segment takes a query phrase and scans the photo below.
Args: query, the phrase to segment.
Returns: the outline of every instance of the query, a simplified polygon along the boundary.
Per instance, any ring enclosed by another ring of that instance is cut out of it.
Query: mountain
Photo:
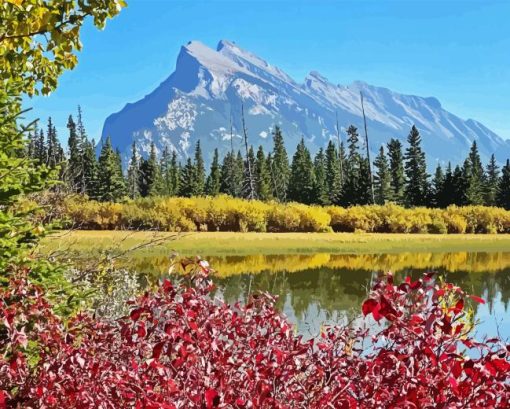
[[[466,156],[472,141],[476,139],[483,159],[494,153],[501,162],[510,156],[510,144],[482,124],[472,119],[464,120],[445,110],[436,98],[406,95],[362,82],[355,82],[347,86],[334,84],[314,70],[300,84],[280,69],[229,41],[219,41],[216,51],[195,40],[181,48],[174,72],[150,94],[139,101],[128,104],[119,112],[108,116],[103,127],[102,140],[110,135],[114,146],[120,150],[125,164],[130,156],[130,144],[135,140],[145,156],[153,140],[159,152],[166,145],[177,151],[182,159],[192,155],[195,143],[200,138],[206,161],[211,159],[215,147],[224,153],[231,148],[231,122],[233,136],[232,141],[235,149],[243,148],[241,110],[243,106],[249,142],[255,146],[262,144],[267,151],[272,147],[271,133],[275,124],[282,128],[288,150],[291,154],[302,136],[312,152],[326,145],[330,138],[336,139],[336,115],[340,126],[342,139],[345,140],[345,129],[351,124],[356,125],[364,136],[359,92],[363,93],[371,151],[375,152],[380,145],[395,137],[404,142],[412,125],[416,125],[422,135],[424,148],[431,166],[438,161],[460,163]]]

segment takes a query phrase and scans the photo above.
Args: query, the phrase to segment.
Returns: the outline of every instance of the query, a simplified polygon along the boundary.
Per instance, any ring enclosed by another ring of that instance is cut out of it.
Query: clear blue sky
[[[333,82],[344,84],[359,80],[409,94],[438,97],[445,108],[462,117],[478,119],[506,139],[510,136],[510,1],[477,0],[465,1],[429,0],[425,1],[411,0],[336,1],[262,0],[254,1],[128,0],[129,6],[102,31],[95,30],[90,22],[84,27],[82,41],[85,49],[80,53],[78,68],[61,76],[58,90],[50,96],[26,100],[26,105],[34,107],[33,114],[45,121],[50,114],[56,122],[62,139],[67,138],[65,124],[69,113],[75,113],[77,104],[81,104],[88,133],[98,141],[105,117],[147,94],[172,73],[180,46],[195,38],[214,48],[220,39],[229,39],[280,67],[300,83],[309,70],[317,70]]]

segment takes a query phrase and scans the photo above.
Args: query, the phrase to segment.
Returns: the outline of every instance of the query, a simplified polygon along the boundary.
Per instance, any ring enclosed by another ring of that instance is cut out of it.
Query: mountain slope
[[[177,151],[182,159],[193,154],[194,143],[200,138],[207,162],[211,159],[215,147],[224,153],[231,148],[231,118],[233,134],[232,144],[236,150],[242,147],[241,105],[244,109],[250,144],[256,145],[262,144],[268,151],[272,146],[271,133],[275,123],[282,128],[288,149],[292,153],[300,138],[304,137],[312,151],[325,146],[330,138],[336,138],[335,124],[337,115],[342,133],[352,123],[362,130],[362,120],[360,104],[360,91],[364,97],[371,151],[375,151],[392,136],[404,141],[412,125],[416,124],[422,134],[424,147],[431,165],[437,161],[458,163],[465,158],[472,141],[476,140],[485,160],[493,151],[501,162],[510,156],[510,144],[480,123],[471,119],[464,120],[443,109],[438,99],[399,94],[385,88],[372,86],[362,82],[355,82],[347,86],[333,84],[313,70],[300,85],[280,69],[271,65],[259,57],[240,48],[232,42],[221,41],[215,51],[199,42],[193,41],[182,47],[178,57],[175,71],[154,91],[136,103],[128,104],[119,112],[109,116],[104,123],[102,138],[111,137],[113,145],[121,151],[125,164],[130,156],[130,145],[134,139],[146,155],[153,140],[160,152],[166,146]]]

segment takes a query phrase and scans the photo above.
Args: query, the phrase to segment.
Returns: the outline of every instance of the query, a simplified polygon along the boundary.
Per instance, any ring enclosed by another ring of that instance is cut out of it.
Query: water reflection
[[[321,268],[339,269],[346,270],[382,271],[437,270],[452,272],[492,273],[506,270],[510,268],[510,252],[458,252],[440,253],[434,252],[408,253],[374,254],[340,254],[318,253],[314,254],[246,255],[233,255],[205,257],[215,269],[219,277],[228,277],[239,274],[267,272],[275,273],[282,272],[298,272],[306,269]],[[150,255],[136,255],[125,261],[127,266],[133,266],[139,270],[147,273],[158,274],[166,273],[169,266],[169,257],[156,257]]]
[[[427,271],[436,271],[446,276],[448,280],[460,286],[470,293],[482,296],[487,301],[487,305],[477,306],[477,317],[481,322],[478,332],[482,335],[510,337],[510,252],[479,253],[457,252],[453,253],[417,253],[348,255],[338,254],[291,255],[258,255],[213,257],[207,258],[217,272],[214,278],[218,287],[218,292],[227,302],[244,301],[252,292],[267,291],[280,296],[277,305],[297,326],[298,331],[305,335],[318,333],[321,323],[336,323],[353,318],[358,315],[360,306],[367,293],[367,289],[377,272],[393,271],[398,280],[408,275],[416,277]],[[169,258],[145,258],[129,259],[129,265],[138,271],[149,273],[155,278],[168,272]]]

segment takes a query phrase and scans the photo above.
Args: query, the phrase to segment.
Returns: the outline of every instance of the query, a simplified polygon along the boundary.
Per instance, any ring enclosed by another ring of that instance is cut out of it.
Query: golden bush
[[[139,229],[169,231],[229,231],[252,232],[361,232],[459,234],[468,233],[485,234],[510,233],[510,211],[494,207],[472,206],[461,207],[451,206],[446,209],[413,208],[407,209],[394,204],[363,206],[353,206],[348,208],[311,206],[297,203],[285,203],[252,201],[221,195],[217,197],[179,198],[170,197],[148,198],[127,201],[122,203],[100,203],[76,196],[65,200],[61,217],[69,221],[75,228],[88,229]]]

